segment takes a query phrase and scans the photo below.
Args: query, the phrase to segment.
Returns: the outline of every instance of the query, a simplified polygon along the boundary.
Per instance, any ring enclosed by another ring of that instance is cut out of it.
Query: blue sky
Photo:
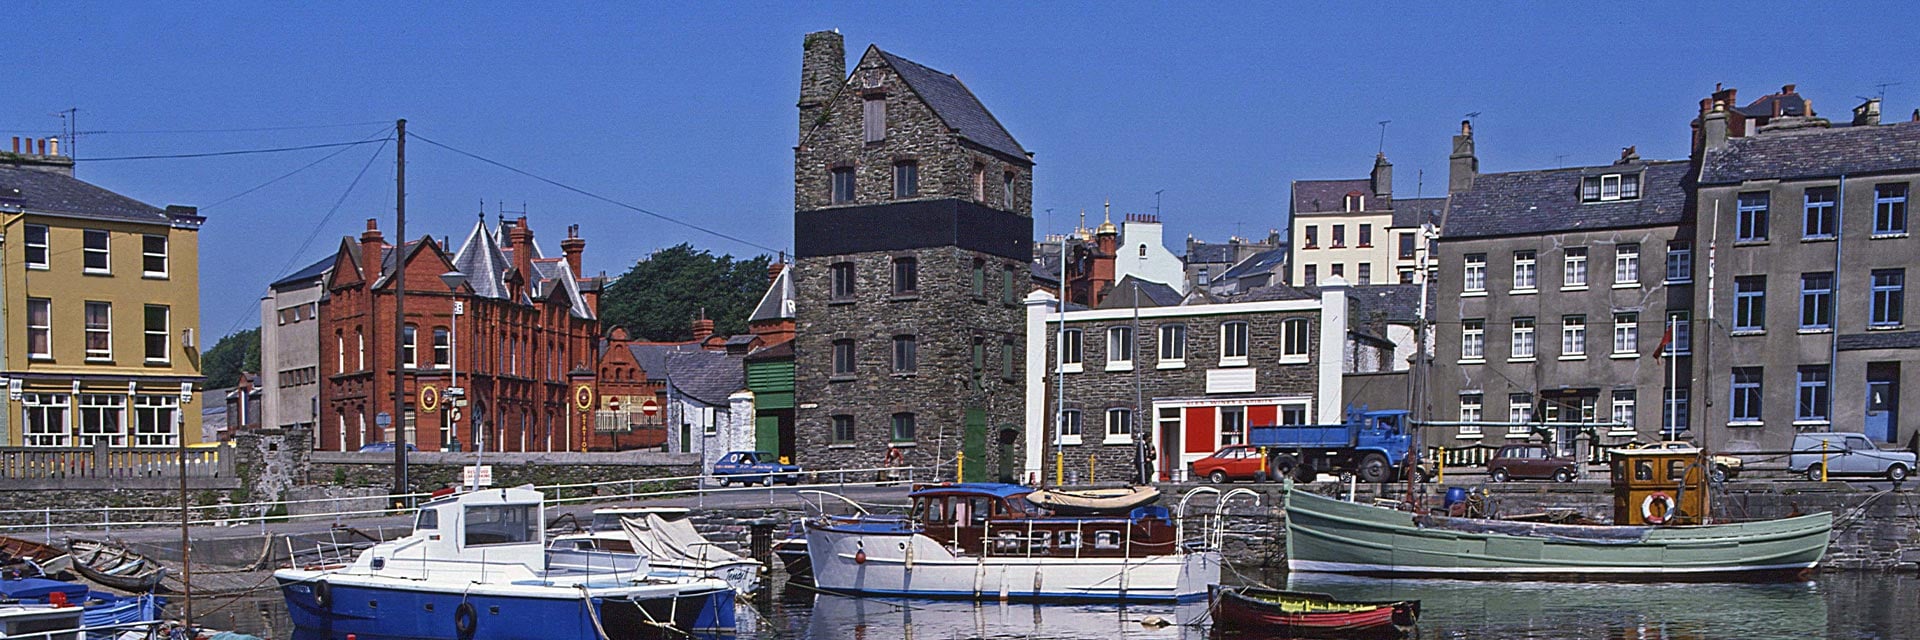
[[[1920,102],[1912,43],[1920,39],[1920,9],[1904,4],[1855,3],[1827,11],[1805,4],[1480,4],[792,3],[233,3],[169,4],[28,2],[9,6],[9,60],[0,66],[0,135],[51,134],[60,129],[59,110],[79,108],[81,178],[151,203],[201,205],[209,220],[201,235],[203,329],[212,336],[255,326],[259,294],[276,275],[318,260],[375,216],[391,238],[393,183],[390,146],[330,219],[323,219],[374,151],[360,146],[242,197],[218,203],[338,150],[220,158],[88,163],[85,158],[292,146],[364,139],[403,116],[413,132],[640,207],[780,249],[791,246],[792,167],[800,45],[807,31],[838,27],[855,58],[869,42],[962,78],[1036,158],[1036,234],[1069,229],[1080,209],[1151,212],[1160,189],[1168,239],[1177,252],[1188,234],[1215,241],[1284,227],[1289,180],[1365,176],[1388,119],[1384,150],[1396,165],[1396,196],[1412,196],[1424,170],[1427,195],[1443,193],[1449,137],[1465,113],[1475,112],[1483,172],[1608,162],[1630,144],[1648,159],[1683,157],[1696,104],[1719,82],[1741,89],[1742,102],[1795,82],[1821,114],[1836,119],[1886,81],[1887,118],[1905,118]],[[687,241],[722,254],[753,255],[763,250],[664,223],[415,142],[409,145],[409,232],[461,237],[481,208],[528,208],[539,240],[552,253],[570,223],[589,241],[585,268],[617,275],[653,250]]]

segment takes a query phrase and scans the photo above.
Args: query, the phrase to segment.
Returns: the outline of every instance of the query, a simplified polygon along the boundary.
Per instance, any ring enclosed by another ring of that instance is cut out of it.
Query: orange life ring
[[[1669,520],[1676,506],[1673,498],[1662,492],[1656,492],[1648,495],[1642,502],[1641,509],[1643,520],[1650,524],[1662,524]],[[1663,505],[1658,515],[1653,514],[1653,505],[1657,501]]]

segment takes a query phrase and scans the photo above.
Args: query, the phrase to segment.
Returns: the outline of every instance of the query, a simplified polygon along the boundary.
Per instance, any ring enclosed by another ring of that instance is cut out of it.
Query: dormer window
[[[1583,179],[1581,194],[1581,202],[1605,202],[1638,199],[1640,195],[1640,176],[1636,174],[1608,174],[1597,176],[1589,176]]]
[[[1365,204],[1364,202],[1365,196],[1357,192],[1352,192],[1345,196],[1344,205],[1345,211],[1351,212],[1355,212],[1364,210]]]

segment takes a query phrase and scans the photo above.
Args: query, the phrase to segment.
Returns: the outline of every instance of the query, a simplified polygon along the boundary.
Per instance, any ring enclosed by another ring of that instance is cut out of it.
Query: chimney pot
[[[1782,88],[1781,93],[1784,95],[1790,95],[1795,94],[1796,84],[1785,84]]]
[[[55,156],[59,155],[59,137],[54,137],[49,139],[50,149],[49,155],[53,155]]]
[[[43,138],[38,140],[38,155],[47,155],[47,140]]]
[[[14,136],[12,139],[12,145],[13,153],[20,153],[21,139],[19,136]]]

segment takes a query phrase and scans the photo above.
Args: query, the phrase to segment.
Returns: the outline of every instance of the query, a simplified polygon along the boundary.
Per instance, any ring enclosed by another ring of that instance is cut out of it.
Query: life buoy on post
[[[477,627],[477,611],[469,602],[462,602],[455,610],[455,624],[457,636],[460,640],[472,640]]]
[[[1649,524],[1662,524],[1671,518],[1675,505],[1674,499],[1662,492],[1656,492],[1648,495],[1642,502],[1641,509],[1643,520]],[[1653,506],[1657,501],[1662,506],[1657,516],[1653,511]]]

